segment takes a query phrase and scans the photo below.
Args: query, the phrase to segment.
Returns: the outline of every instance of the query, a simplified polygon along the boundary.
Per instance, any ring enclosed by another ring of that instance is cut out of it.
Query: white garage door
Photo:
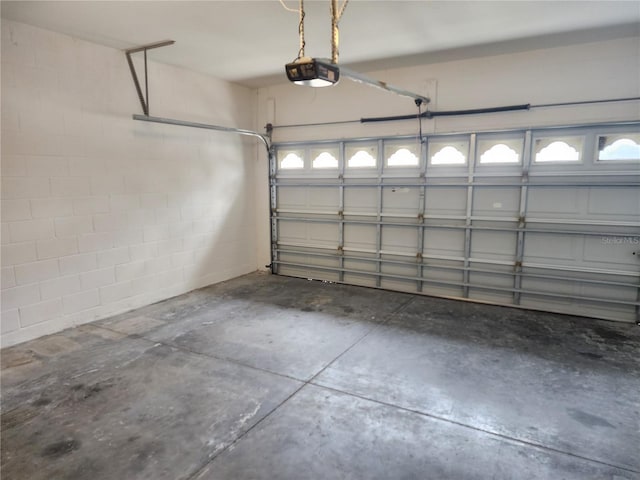
[[[509,305],[629,322],[639,321],[640,247],[640,124],[626,124],[439,136],[365,139],[277,144],[271,161],[272,269],[278,274]]]

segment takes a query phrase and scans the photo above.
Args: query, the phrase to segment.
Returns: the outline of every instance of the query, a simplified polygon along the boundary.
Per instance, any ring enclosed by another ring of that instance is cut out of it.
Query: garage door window
[[[521,162],[522,140],[506,140],[504,141],[483,141],[479,142],[480,164],[517,164]]]
[[[414,145],[392,145],[385,145],[386,161],[386,165],[390,167],[415,167],[419,165],[419,158],[416,146]]]
[[[627,134],[607,135],[608,136],[600,135],[598,138],[598,161],[640,161],[640,134],[634,133]]]
[[[280,170],[287,170],[304,169],[304,153],[301,151],[278,151],[278,165]]]
[[[429,161],[430,165],[440,165],[444,166],[449,165],[454,165],[459,166],[467,164],[467,156],[469,145],[467,141],[461,141],[457,142],[430,142],[429,147]]]
[[[347,168],[375,168],[377,165],[377,151],[378,153],[377,145],[373,144],[369,145],[346,146],[345,151],[345,155],[347,159]]]
[[[535,140],[535,163],[567,163],[580,162],[582,158],[583,141],[583,137],[558,137],[554,138],[540,138]]]
[[[337,169],[339,164],[338,159],[338,154],[337,150],[330,149],[332,150],[318,150],[313,152],[313,160],[312,165],[313,169]]]

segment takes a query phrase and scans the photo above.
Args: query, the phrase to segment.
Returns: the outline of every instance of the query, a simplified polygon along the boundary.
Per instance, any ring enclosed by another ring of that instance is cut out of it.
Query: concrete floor
[[[260,274],[252,274],[128,313],[2,350],[2,428],[1,471],[3,479],[192,479],[598,479],[639,479],[640,472],[640,328],[630,325],[466,303]]]

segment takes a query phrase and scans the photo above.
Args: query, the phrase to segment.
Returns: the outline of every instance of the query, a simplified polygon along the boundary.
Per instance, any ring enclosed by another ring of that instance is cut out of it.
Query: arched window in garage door
[[[580,137],[558,137],[538,138],[535,142],[535,155],[534,159],[535,163],[563,163],[580,162],[582,159],[582,154],[584,138]]]
[[[625,133],[614,135],[600,135],[598,138],[598,161],[636,161],[640,160],[640,134],[636,133]]]

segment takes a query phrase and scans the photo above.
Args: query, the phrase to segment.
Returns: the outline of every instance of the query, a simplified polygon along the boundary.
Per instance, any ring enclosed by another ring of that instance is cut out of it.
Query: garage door
[[[640,123],[515,131],[366,139],[277,144],[271,160],[272,268],[277,274],[508,305],[629,322],[639,320],[640,245]]]

